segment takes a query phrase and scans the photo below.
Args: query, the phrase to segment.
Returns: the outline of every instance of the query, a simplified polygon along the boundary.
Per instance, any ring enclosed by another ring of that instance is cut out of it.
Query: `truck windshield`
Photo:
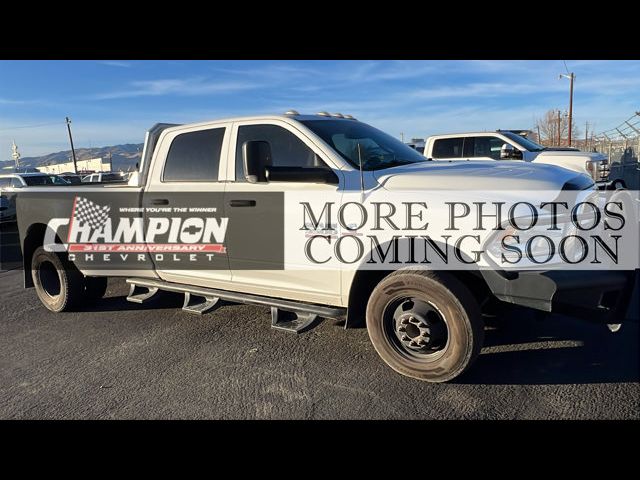
[[[427,159],[415,150],[389,135],[366,124],[350,120],[307,120],[301,122],[319,136],[332,147],[348,162],[355,168],[359,169],[360,157],[362,160],[363,170],[376,170],[425,161]]]
[[[541,151],[545,149],[545,147],[530,140],[526,138],[511,132],[499,132],[527,150],[533,152],[537,152]]]

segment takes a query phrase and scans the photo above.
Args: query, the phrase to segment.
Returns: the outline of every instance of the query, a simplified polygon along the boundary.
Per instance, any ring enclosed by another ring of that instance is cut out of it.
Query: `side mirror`
[[[266,177],[268,181],[279,182],[292,182],[315,183],[338,185],[339,181],[337,176],[331,169],[324,167],[278,167],[270,166],[266,168]]]
[[[265,141],[246,141],[242,147],[243,163],[245,178],[249,183],[267,182],[266,167],[271,166],[272,162],[270,144]]]
[[[512,145],[508,143],[504,143],[501,148],[500,153],[500,160],[507,160],[522,159],[522,153]]]

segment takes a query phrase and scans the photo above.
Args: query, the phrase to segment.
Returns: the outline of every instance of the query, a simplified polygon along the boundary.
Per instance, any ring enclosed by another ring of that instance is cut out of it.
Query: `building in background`
[[[105,172],[111,172],[111,162],[109,159],[97,158],[91,159],[77,160],[78,173]],[[74,173],[74,166],[72,161],[70,162],[63,163],[41,166],[36,167],[40,172],[53,174],[68,173]]]
[[[425,146],[425,140],[421,138],[413,138],[412,137],[411,142],[405,143],[409,146],[414,149],[418,151],[419,153],[424,154]]]

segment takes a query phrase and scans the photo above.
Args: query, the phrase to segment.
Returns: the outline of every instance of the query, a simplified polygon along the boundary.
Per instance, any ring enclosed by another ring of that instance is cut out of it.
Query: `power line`
[[[53,122],[40,124],[30,125],[12,127],[8,127],[0,128],[0,131],[29,128],[34,128],[46,126],[57,125],[61,125],[65,122],[61,122],[57,121],[59,122]]]
[[[567,74],[571,74],[570,73],[565,60],[563,60],[563,61],[565,68]]]

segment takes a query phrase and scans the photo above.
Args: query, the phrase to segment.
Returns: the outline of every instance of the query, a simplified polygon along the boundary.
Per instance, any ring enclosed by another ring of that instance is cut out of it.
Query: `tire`
[[[54,312],[68,311],[82,304],[84,297],[84,277],[71,262],[53,252],[46,251],[43,247],[38,247],[32,257],[31,268],[32,278],[38,297],[46,308]]]
[[[84,279],[85,297],[89,300],[97,300],[103,298],[105,294],[107,289],[108,279],[107,277],[85,277]]]
[[[613,190],[619,190],[627,188],[623,180],[615,180],[611,185]]]
[[[481,350],[484,337],[484,326],[479,306],[470,291],[459,280],[449,273],[417,270],[398,270],[385,277],[374,289],[368,302],[366,314],[367,329],[373,346],[384,362],[400,374],[428,382],[447,382],[462,374],[473,362]],[[413,344],[427,341],[426,345],[413,345]]]

